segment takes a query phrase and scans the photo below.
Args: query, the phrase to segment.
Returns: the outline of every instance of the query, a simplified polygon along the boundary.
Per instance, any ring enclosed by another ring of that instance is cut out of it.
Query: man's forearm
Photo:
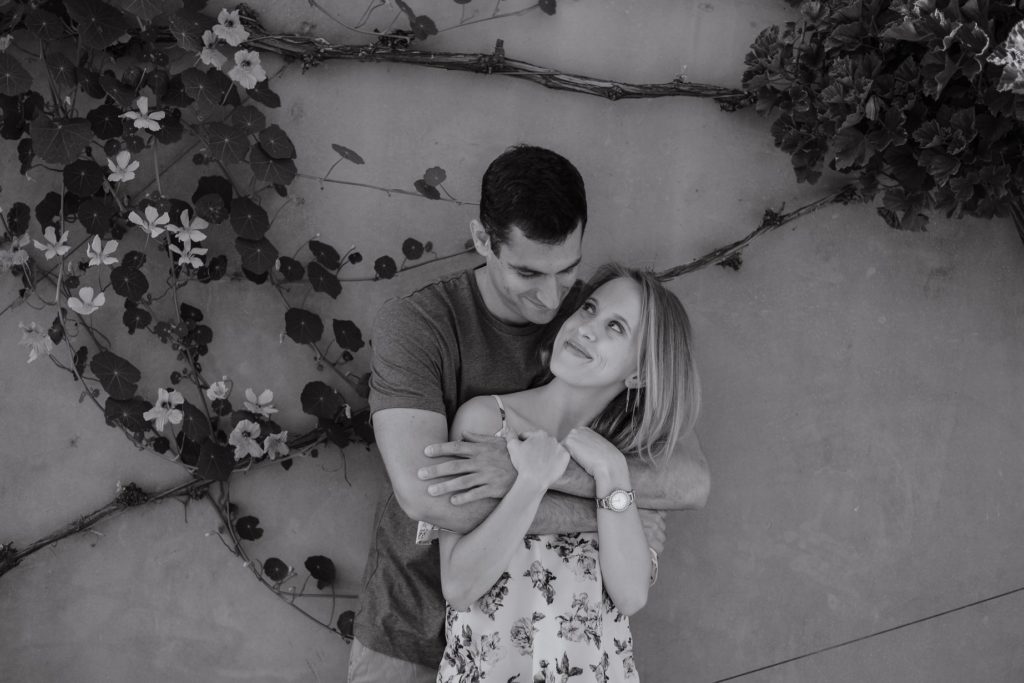
[[[550,490],[545,495],[530,527],[530,533],[565,533],[597,531],[596,505],[592,496],[579,497]]]

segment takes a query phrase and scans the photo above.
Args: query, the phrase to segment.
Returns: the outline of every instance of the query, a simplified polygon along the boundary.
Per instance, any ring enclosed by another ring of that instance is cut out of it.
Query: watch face
[[[609,505],[613,510],[620,511],[625,510],[629,504],[629,497],[627,492],[619,490],[612,493],[609,500]]]

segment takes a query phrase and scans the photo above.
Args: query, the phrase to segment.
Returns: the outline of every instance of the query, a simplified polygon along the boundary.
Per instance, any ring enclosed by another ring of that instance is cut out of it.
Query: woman
[[[550,354],[551,382],[512,395],[475,397],[461,406],[450,429],[454,439],[464,432],[495,433],[507,439],[510,457],[518,473],[515,483],[488,518],[468,534],[440,532],[442,588],[447,601],[446,648],[437,681],[554,681],[584,673],[580,680],[616,681],[637,680],[627,617],[646,604],[651,562],[623,454],[657,460],[671,453],[678,439],[693,425],[699,404],[699,386],[690,351],[690,327],[683,305],[649,273],[612,265],[602,268],[591,282],[591,295],[559,329]],[[597,533],[527,535],[543,493],[561,477],[571,457],[594,478],[598,498]]]

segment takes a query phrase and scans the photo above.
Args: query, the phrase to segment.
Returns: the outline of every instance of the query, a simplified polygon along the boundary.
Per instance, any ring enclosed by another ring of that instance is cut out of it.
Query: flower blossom
[[[27,234],[24,234],[19,237],[15,238],[9,249],[0,249],[0,273],[5,272],[16,266],[21,266],[28,262],[29,258],[29,253],[22,248],[28,245],[31,241]]]
[[[231,385],[226,375],[220,380],[214,382],[207,388],[206,393],[207,397],[212,401],[217,400],[225,400],[229,397],[231,390]]]
[[[200,257],[206,254],[209,249],[203,248],[195,248],[189,243],[184,246],[184,248],[180,248],[176,245],[172,244],[168,247],[171,252],[179,256],[177,262],[179,266],[183,266],[188,265],[194,268],[198,268],[202,267],[203,263]]]
[[[120,243],[115,240],[109,240],[105,245],[97,234],[87,248],[87,254],[90,266],[111,265],[117,263],[119,259],[112,256]]]
[[[202,36],[204,46],[201,51],[199,57],[200,61],[206,65],[212,66],[219,70],[227,60],[226,56],[216,49],[217,37],[211,30],[205,30]]]
[[[1024,94],[1024,20],[1017,23],[1011,30],[1005,42],[996,47],[988,57],[987,61],[994,64],[1003,66],[1000,82],[996,85],[998,91],[1011,91],[1017,94]]]
[[[138,112],[131,111],[120,115],[121,117],[131,119],[135,128],[148,130],[152,132],[158,132],[160,129],[159,121],[163,119],[166,113],[162,111],[157,111],[149,112],[148,98],[142,95],[136,102]]]
[[[71,248],[66,244],[68,237],[68,232],[62,233],[58,239],[56,235],[56,229],[52,226],[47,226],[44,230],[44,235],[45,243],[33,240],[34,246],[44,252],[44,256],[48,261],[56,256],[64,256]]]
[[[259,424],[248,420],[240,420],[231,433],[228,438],[229,444],[235,447],[234,459],[238,461],[247,456],[257,458],[263,455],[263,451],[261,445],[256,440],[259,436],[261,430]]]
[[[105,304],[105,295],[101,292],[95,293],[93,288],[87,286],[79,289],[78,296],[69,297],[67,302],[70,309],[81,315],[89,315]]]
[[[182,394],[175,390],[169,391],[159,387],[157,403],[153,408],[143,414],[143,418],[150,421],[155,421],[156,431],[162,432],[167,423],[180,424],[183,419],[183,412],[177,407],[185,403]]]
[[[35,361],[38,357],[49,354],[52,350],[54,345],[52,340],[47,331],[41,328],[34,322],[29,323],[27,326],[19,322],[19,327],[22,331],[22,338],[18,344],[30,347],[28,363]]]
[[[13,34],[9,33],[0,37],[0,52],[4,52],[10,45],[13,41]]]
[[[131,212],[128,217],[130,222],[139,226],[148,235],[154,238],[165,231],[164,225],[169,224],[170,218],[167,212],[160,214],[156,207],[150,205],[145,208],[144,213],[144,218],[134,211]]]
[[[190,220],[188,210],[183,210],[180,216],[181,222],[181,227],[172,224],[167,226],[167,230],[173,234],[188,247],[194,242],[199,242],[205,240],[207,236],[203,231],[209,227],[209,223],[205,220],[197,216]]]
[[[111,172],[106,179],[111,182],[126,182],[135,179],[135,171],[139,168],[140,162],[136,160],[131,160],[130,152],[126,150],[121,150],[113,159],[107,158],[108,167]]]
[[[234,56],[235,64],[228,73],[229,77],[246,89],[252,89],[260,82],[267,79],[267,75],[260,62],[260,57],[257,52],[246,50],[237,50]]]
[[[223,8],[218,15],[218,23],[212,27],[213,33],[232,47],[236,47],[249,38],[250,33],[240,24],[239,10],[229,11]]]
[[[286,442],[288,435],[287,431],[279,432],[281,433],[268,435],[264,440],[263,445],[263,449],[267,456],[272,460],[288,455],[290,451]]]
[[[267,417],[279,411],[272,405],[274,395],[272,391],[268,389],[264,390],[258,397],[251,388],[247,388],[245,392],[246,401],[244,403],[245,408],[251,412],[263,417]]]

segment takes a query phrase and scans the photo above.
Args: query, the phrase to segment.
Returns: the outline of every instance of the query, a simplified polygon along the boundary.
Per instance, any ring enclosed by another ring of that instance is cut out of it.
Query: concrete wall
[[[639,668],[646,682],[716,681],[1017,589],[1024,583],[1022,418],[1024,396],[1024,248],[1008,221],[934,220],[923,235],[890,231],[867,205],[830,207],[761,239],[748,248],[740,272],[712,267],[672,283],[694,318],[706,403],[697,430],[713,470],[713,493],[705,511],[670,515],[667,548],[649,606],[634,619]],[[342,167],[337,178],[409,189],[430,165],[446,168],[451,194],[474,203],[485,165],[508,144],[525,141],[558,149],[575,161],[587,181],[592,215],[586,246],[586,272],[609,258],[662,268],[688,261],[755,228],[765,208],[798,207],[841,183],[827,177],[816,188],[796,185],[786,156],[772,147],[767,123],[749,111],[726,115],[711,102],[683,99],[611,102],[507,79],[392,65],[333,63],[300,75],[295,67],[275,85],[286,105],[273,114],[294,138],[302,171],[319,175],[336,159],[331,142],[362,153],[367,165]],[[170,503],[129,513],[35,555],[0,581],[0,679],[16,681],[343,681],[348,646],[268,593],[212,535],[218,521],[207,505]],[[530,14],[443,33],[428,44],[438,50],[487,52],[503,37],[508,55],[567,71],[635,82],[664,82],[683,71],[691,80],[738,86],[746,47],[760,29],[793,15],[783,0],[657,0],[641,4],[561,1],[554,17]],[[155,489],[183,478],[179,467],[135,450],[79,396],[67,375],[41,361],[27,367],[16,322],[51,318],[21,306],[2,317],[0,538],[22,546],[111,499],[118,479]],[[1024,679],[1024,594],[1017,594],[743,677],[744,681],[1018,681]],[[250,547],[255,557],[279,556],[297,567],[308,554],[327,554],[339,565],[339,590],[357,590],[381,468],[375,453],[353,448],[305,460],[286,473],[275,467],[236,478],[231,489],[242,510],[259,515],[266,535]],[[284,253],[317,231],[336,244],[354,244],[371,261],[413,235],[447,253],[461,247],[474,208],[299,180],[272,234]],[[211,375],[229,374],[239,384],[292,395],[317,373],[299,346],[277,343],[281,310],[271,291],[227,281],[189,292],[189,300],[223,321],[206,366]],[[380,302],[450,270],[475,264],[469,256],[411,272],[389,282],[348,284],[330,312],[367,326]],[[272,29],[298,32],[307,21],[316,33],[338,41],[354,39],[306,3],[251,2]],[[7,163],[0,176],[5,207],[30,188]],[[458,5],[417,3],[444,27],[458,21]],[[137,335],[119,347],[128,358],[145,358],[152,342]],[[333,0],[321,4],[350,22],[363,8]],[[14,281],[4,280],[2,306],[15,297]],[[255,361],[268,353],[280,360],[270,368]],[[314,607],[327,617],[330,599]]]

